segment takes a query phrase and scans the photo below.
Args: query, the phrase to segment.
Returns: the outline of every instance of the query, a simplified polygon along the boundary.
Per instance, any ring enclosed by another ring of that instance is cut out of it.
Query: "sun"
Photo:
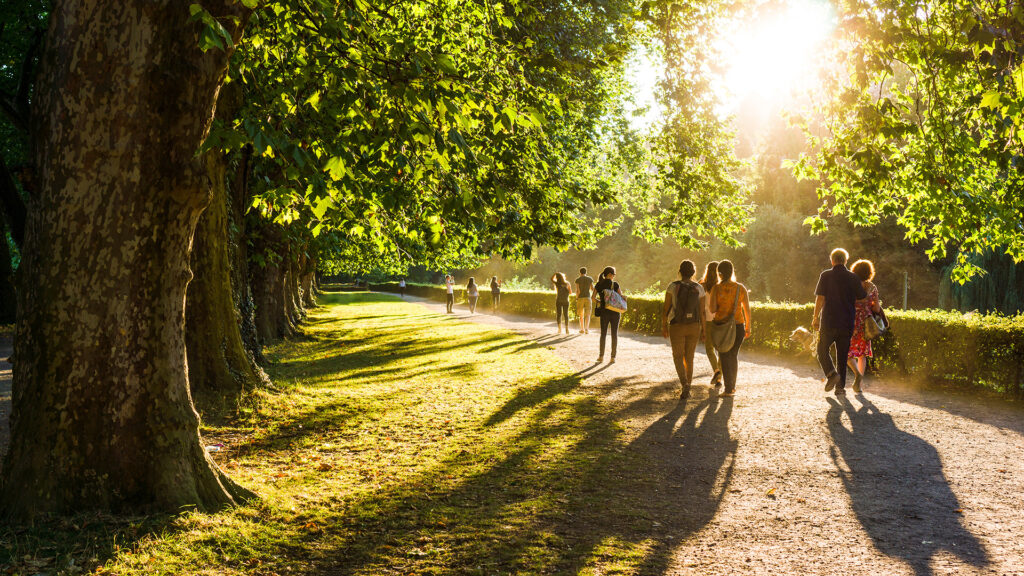
[[[763,10],[757,15],[722,33],[718,46],[724,58],[724,73],[722,80],[726,99],[739,101],[753,96],[767,102],[779,102],[814,84],[817,71],[821,65],[826,42],[835,27],[835,15],[830,3],[824,0],[788,0],[775,3],[775,10]]]

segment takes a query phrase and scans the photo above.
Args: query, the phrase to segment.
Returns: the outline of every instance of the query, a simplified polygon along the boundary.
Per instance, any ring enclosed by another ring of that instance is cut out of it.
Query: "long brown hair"
[[[707,264],[702,278],[700,281],[706,292],[710,293],[711,289],[718,284],[718,261],[712,261]]]
[[[568,285],[568,280],[564,273],[556,272],[551,279],[552,283],[559,285]]]

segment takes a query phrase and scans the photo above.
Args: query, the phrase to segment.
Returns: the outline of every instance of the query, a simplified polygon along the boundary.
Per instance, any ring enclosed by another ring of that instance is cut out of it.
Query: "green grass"
[[[185,513],[178,516],[137,518],[92,516],[0,530],[0,572],[17,574],[93,572],[123,574],[629,574],[649,571],[665,560],[666,549],[650,538],[652,520],[646,500],[658,492],[641,456],[624,446],[619,428],[594,397],[578,390],[579,377],[549,350],[500,329],[453,320],[388,296],[364,293],[329,293],[310,315],[301,338],[268,348],[268,372],[282,393],[268,394],[240,419],[204,429],[205,441],[227,445],[216,457],[232,477],[261,496],[258,501],[216,514]]]

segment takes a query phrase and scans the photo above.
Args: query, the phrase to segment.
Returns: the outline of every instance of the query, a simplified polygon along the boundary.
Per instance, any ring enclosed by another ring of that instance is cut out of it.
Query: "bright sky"
[[[828,0],[783,0],[776,3],[777,9],[760,11],[759,15],[724,30],[716,44],[724,58],[721,82],[722,114],[734,113],[740,102],[749,101],[753,97],[767,108],[777,105],[814,85],[826,42],[835,27],[835,13]],[[654,87],[661,74],[661,62],[655,62],[648,54],[637,54],[629,68],[637,105],[651,108],[647,114],[634,120],[634,125],[644,125],[656,120],[659,114],[653,95]]]

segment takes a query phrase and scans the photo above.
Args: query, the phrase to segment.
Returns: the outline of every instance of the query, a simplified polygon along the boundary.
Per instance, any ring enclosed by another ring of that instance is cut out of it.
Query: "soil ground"
[[[12,352],[12,348],[9,342],[0,339],[0,459],[5,455],[9,441],[9,420],[11,412],[11,397],[12,365],[6,361],[10,356]]]
[[[588,334],[557,335],[554,323],[513,316],[472,315],[463,307],[456,309],[456,318],[509,328],[561,356],[583,375],[583,386],[609,407],[626,432],[631,448],[647,453],[652,466],[646,473],[664,488],[648,504],[660,532],[661,560],[643,573],[687,575],[728,574],[1024,574],[1024,489],[1024,411],[1019,406],[885,380],[867,380],[864,394],[839,397],[824,393],[819,368],[811,361],[793,361],[742,350],[736,398],[718,398],[711,386],[695,386],[688,402],[678,400],[679,384],[665,339],[621,333],[616,364],[596,364],[599,328]],[[710,365],[699,347],[694,382],[710,381]],[[419,299],[426,308],[444,313],[443,304]]]

